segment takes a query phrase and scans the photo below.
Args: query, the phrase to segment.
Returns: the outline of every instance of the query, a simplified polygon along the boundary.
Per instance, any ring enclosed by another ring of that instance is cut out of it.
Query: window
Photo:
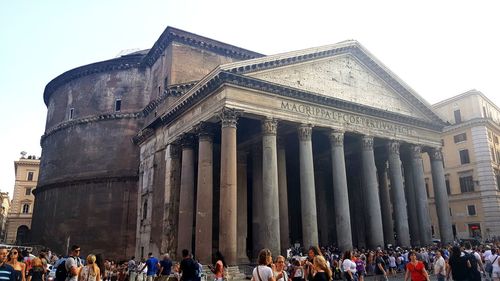
[[[493,162],[497,162],[496,158],[495,160],[496,156],[495,150],[492,146],[490,149],[491,150],[492,160]]]
[[[25,214],[29,213],[29,209],[30,205],[28,204],[23,204],[22,211],[23,214]]]
[[[429,179],[427,178],[425,178],[425,185],[427,197],[428,198],[430,197],[429,192]]]
[[[486,118],[487,118],[487,113],[486,108],[487,107],[483,106],[483,117]]]
[[[449,208],[449,212],[450,218],[452,215],[452,210],[453,209]]]
[[[431,227],[431,233],[433,237],[435,234],[434,226],[432,224]]]
[[[166,76],[164,80],[164,89],[167,90],[168,84],[168,76]]]
[[[32,188],[26,188],[25,196],[26,195],[31,195],[31,192]]]
[[[461,164],[466,164],[470,163],[469,152],[468,154],[468,149],[463,149],[465,150],[461,150],[459,151],[460,155],[460,158]]]
[[[147,200],[146,200],[143,205],[143,211],[142,215],[143,214],[142,218],[144,221],[147,217],[147,212],[148,204]]]
[[[461,123],[462,119],[461,121],[461,115],[460,110],[455,110],[454,113],[455,122],[456,124]]]
[[[500,171],[496,169],[495,170],[495,176],[497,184],[497,188],[500,192]]]
[[[74,117],[74,108],[70,108],[69,113],[69,117],[68,115],[69,120],[72,120]]]
[[[445,178],[445,182],[447,193],[447,195],[451,195],[451,190],[450,185],[449,176],[446,176]]]
[[[33,181],[34,173],[35,172],[28,172],[27,176],[27,180],[29,181]]]
[[[475,205],[468,205],[467,207],[467,211],[469,216],[475,216],[476,214],[476,212]]]
[[[496,151],[496,155],[497,163],[500,163],[500,153],[497,149]]]
[[[121,109],[121,99],[116,99],[115,102],[115,112],[119,112]]]
[[[455,135],[454,138],[454,142],[457,143],[462,142],[467,140],[467,136],[466,133],[462,133],[462,134]]]
[[[454,223],[452,226],[452,230],[454,238],[456,238],[457,234],[457,231],[456,226]]]
[[[464,193],[469,192],[473,192],[474,190],[474,185],[473,178],[470,174],[469,176],[461,176],[459,179],[461,192]]]
[[[499,140],[498,136],[495,135],[494,138],[494,142],[495,144],[499,144]]]

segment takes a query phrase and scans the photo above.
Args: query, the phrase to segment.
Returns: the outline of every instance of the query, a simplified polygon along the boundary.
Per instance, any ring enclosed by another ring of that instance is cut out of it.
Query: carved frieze
[[[344,145],[344,132],[339,130],[332,130],[332,131],[330,134],[330,138],[331,144],[332,146],[341,147]]]
[[[312,125],[310,124],[301,124],[298,128],[299,141],[311,141],[312,133]]]
[[[443,157],[441,148],[431,148],[430,150],[429,148],[428,154],[432,162],[433,161],[443,161]]]
[[[361,146],[363,150],[373,150],[373,140],[374,140],[372,136],[363,135],[361,139]]]
[[[419,145],[411,145],[410,148],[410,154],[413,159],[421,159],[422,147]]]
[[[277,130],[278,124],[277,120],[270,118],[266,118],[266,119],[262,121],[262,131],[263,135],[277,135]]]
[[[212,142],[213,140],[214,129],[215,129],[213,124],[211,123],[205,122],[201,122],[195,127],[195,131],[198,136],[200,142],[201,141],[205,141]]]
[[[400,143],[397,141],[389,141],[387,144],[387,149],[389,153],[390,154],[395,155],[393,154],[399,155],[400,153]]]
[[[237,120],[240,115],[240,111],[230,108],[225,107],[217,114],[220,119],[222,123],[222,128],[229,127],[231,127],[236,128],[237,122]]]

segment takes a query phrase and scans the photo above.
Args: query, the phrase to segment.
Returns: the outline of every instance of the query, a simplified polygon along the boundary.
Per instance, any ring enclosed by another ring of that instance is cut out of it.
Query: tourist
[[[316,256],[321,256],[322,254],[320,250],[317,246],[311,246],[308,251],[308,256],[306,261],[304,265],[305,273],[305,280],[309,281],[312,280],[315,273],[313,265],[313,261]]]
[[[396,274],[397,265],[396,262],[396,257],[394,256],[394,252],[391,252],[388,257],[389,269],[390,274],[393,276],[397,275]]]
[[[446,264],[445,260],[443,256],[444,255],[444,251],[440,250],[437,250],[435,254],[434,263],[434,273],[436,276],[438,281],[444,281],[446,277]]]
[[[152,252],[151,251],[148,255],[148,259],[147,259],[145,264],[141,270],[141,272],[144,268],[145,267],[147,267],[146,280],[147,281],[152,281],[155,279],[159,266],[159,262],[157,258],[155,257],[154,256]]]
[[[481,272],[479,271],[485,272],[481,257],[477,252],[473,250],[471,245],[468,241],[464,243],[464,245],[465,250],[464,251],[466,259],[469,261],[470,265],[469,270],[469,274],[472,281],[481,281]]]
[[[9,281],[16,281],[15,276],[15,271],[12,266],[6,263],[8,252],[7,248],[4,246],[0,246],[0,280]]]
[[[286,271],[284,270],[285,268],[285,257],[281,255],[276,256],[275,269],[274,276],[276,281],[289,281],[288,275]]]
[[[406,267],[405,281],[409,280],[414,281],[430,281],[429,276],[425,268],[425,264],[421,261],[417,260],[417,255],[415,251],[411,251],[409,254],[409,258],[410,260]]]
[[[498,249],[491,249],[491,253],[488,257],[488,260],[491,264],[492,269],[491,272],[490,278],[491,278],[495,281],[500,281],[500,256],[498,252],[497,253]]]
[[[226,267],[227,269],[227,265],[223,256],[221,252],[220,251],[216,251],[215,256],[215,261],[216,261],[214,266],[210,265],[209,266],[210,270],[214,273],[216,281],[222,281],[224,278],[224,271]]]
[[[68,276],[66,277],[66,281],[77,281],[79,273],[82,268],[82,262],[79,256],[81,251],[80,247],[76,245],[71,246],[71,251],[70,256],[66,259],[65,264],[66,271],[68,272]]]
[[[96,254],[96,262],[95,262],[98,267],[99,267],[101,280],[103,280],[105,275],[105,267],[104,260],[102,256],[102,254]]]
[[[32,261],[31,265],[32,265],[30,270],[29,271],[27,281],[43,281],[45,280],[44,276],[46,271],[40,258],[34,258]]]
[[[139,263],[137,275],[137,281],[146,281],[147,272],[148,270],[145,258],[142,258],[140,263]]]
[[[344,273],[344,275],[347,281],[352,281],[356,280],[356,272],[357,272],[356,268],[356,264],[352,259],[352,253],[350,250],[346,250],[343,256],[342,269]]]
[[[458,281],[468,280],[470,279],[468,271],[468,265],[470,268],[470,264],[466,259],[466,258],[461,256],[462,252],[459,246],[453,246],[451,254],[449,260],[449,264],[446,276],[448,280],[451,274],[453,280]]]
[[[158,281],[168,281],[168,277],[170,276],[172,269],[172,261],[168,253],[167,253],[165,254],[164,254],[163,258],[160,262],[159,276],[160,276]]]
[[[271,251],[268,249],[263,249],[259,252],[258,259],[258,264],[254,269],[252,275],[251,281],[275,281],[273,271],[271,268],[272,264],[272,260]]]
[[[96,263],[96,256],[92,254],[91,254],[87,256],[86,260],[86,264],[80,271],[78,277],[78,281],[100,281],[101,279],[101,275],[100,270],[97,264]]]
[[[359,281],[364,281],[364,277],[366,270],[366,261],[365,263],[366,258],[364,254],[361,254],[357,253],[355,262],[356,264],[356,269],[357,277]]]
[[[292,262],[293,270],[291,275],[292,279],[292,281],[303,281],[304,279],[304,270],[302,266],[300,261],[296,259],[295,258]]]
[[[183,249],[182,252],[182,256],[183,258],[180,264],[179,273],[180,271],[181,277],[181,281],[194,281],[197,279],[198,263],[193,260],[187,249]]]
[[[383,253],[381,250],[377,250],[375,260],[374,262],[375,266],[375,271],[374,269],[375,276],[375,280],[383,280],[385,281],[387,278],[386,264],[383,258]]]
[[[20,252],[18,248],[12,248],[8,255],[7,260],[7,264],[9,264],[14,270],[14,279],[17,281],[25,281],[26,273],[26,266],[24,263],[20,262]]]
[[[331,281],[332,279],[332,274],[331,270],[326,261],[322,255],[316,255],[318,256],[314,257],[313,263],[314,269],[315,275],[314,273],[313,281]]]
[[[136,281],[137,273],[137,264],[135,260],[135,256],[132,256],[128,262],[127,265],[127,269],[128,273],[129,281]]]

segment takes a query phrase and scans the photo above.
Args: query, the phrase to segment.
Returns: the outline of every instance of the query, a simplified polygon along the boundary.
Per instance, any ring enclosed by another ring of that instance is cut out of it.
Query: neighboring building
[[[12,202],[8,213],[7,220],[6,243],[11,244],[23,245],[31,243],[30,237],[32,217],[35,198],[32,192],[35,190],[39,173],[40,159],[35,156],[29,156],[25,159],[24,154],[18,161],[14,161],[15,173],[15,182]]]
[[[1,205],[0,214],[0,241],[3,242],[5,241],[6,227],[7,217],[10,206],[10,200],[8,192],[0,192],[0,201]]]
[[[500,146],[499,142],[500,134],[500,109],[483,94],[475,89],[439,102],[433,105],[434,111],[451,125],[444,128],[442,136],[444,163],[446,178],[446,185],[449,198],[450,213],[453,225],[453,233],[456,238],[474,238],[491,239],[495,236],[500,238]],[[431,206],[430,210],[434,209],[432,178],[429,165],[425,165],[426,179]],[[435,234],[439,238],[439,231],[437,227],[437,216],[435,212],[431,212],[431,217]]]
[[[89,252],[105,252],[107,257],[119,259],[129,256],[143,256],[149,252],[178,254],[182,248],[192,250],[202,263],[210,262],[213,251],[220,248],[229,264],[244,263],[261,248],[268,247],[276,254],[298,241],[303,246],[337,244],[343,249],[394,244],[405,246],[432,244],[431,228],[421,155],[423,150],[432,155],[433,176],[442,181],[437,190],[441,200],[437,206],[443,242],[453,240],[440,149],[440,134],[445,124],[424,100],[360,44],[352,40],[320,47],[267,56],[174,28],[168,27],[150,49],[69,70],[50,82],[44,91],[44,100],[48,108],[46,130],[41,140],[42,156],[40,180],[36,192],[33,233],[39,243],[61,253],[69,239]]]

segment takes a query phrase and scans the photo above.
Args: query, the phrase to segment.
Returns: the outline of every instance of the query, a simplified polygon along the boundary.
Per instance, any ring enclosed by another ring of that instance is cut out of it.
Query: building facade
[[[6,227],[7,217],[10,206],[10,198],[8,192],[0,192],[0,200],[1,204],[0,215],[0,241],[4,242],[5,241]]]
[[[487,240],[500,236],[500,146],[499,142],[500,132],[500,109],[483,94],[476,90],[472,90],[433,105],[434,110],[445,120],[450,124],[444,128],[442,135],[444,162],[446,182],[454,237],[461,239],[468,238],[476,238]],[[429,172],[431,168],[425,164],[426,178],[430,198],[431,210],[434,203],[432,179]],[[435,213],[430,214],[434,226],[437,222]],[[440,235],[437,228],[435,234]]]
[[[34,231],[40,242],[56,250],[69,239],[91,252],[106,251],[107,255],[119,257],[169,252],[176,256],[183,248],[194,252],[203,264],[209,262],[215,250],[220,249],[230,264],[245,263],[264,246],[277,253],[298,242],[305,246],[335,244],[342,248],[383,246],[389,244],[406,246],[432,244],[430,212],[425,190],[425,178],[421,155],[430,154],[431,174],[435,180],[436,208],[441,239],[450,243],[453,239],[441,152],[441,131],[446,125],[423,99],[356,41],[352,41],[270,56],[260,54],[177,29],[168,27],[151,49],[71,70],[56,78],[47,85],[44,96],[48,109],[46,132],[42,138],[42,168],[36,198]]]
[[[40,164],[40,159],[35,156],[28,156],[27,158],[23,155],[19,160],[14,161],[15,173],[15,184],[12,202],[7,217],[5,242],[9,244],[25,245],[31,243],[31,224],[35,198],[33,192],[36,187],[39,174]]]

